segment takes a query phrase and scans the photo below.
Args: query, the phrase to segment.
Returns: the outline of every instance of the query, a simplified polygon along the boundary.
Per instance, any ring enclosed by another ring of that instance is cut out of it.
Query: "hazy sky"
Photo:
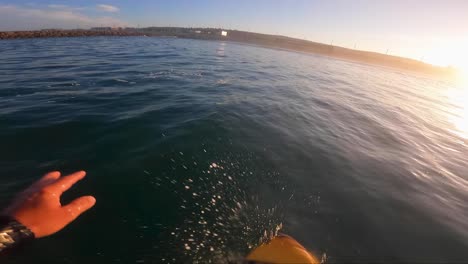
[[[287,0],[173,0],[161,1],[157,0],[117,1],[84,0],[80,1],[36,1],[32,0],[6,1],[0,0],[0,30],[36,29],[43,28],[82,28],[101,25],[130,26],[182,26],[219,27],[285,35],[321,42],[353,48],[375,51],[385,53],[388,48],[390,54],[421,59],[435,64],[460,66],[468,68],[468,58],[464,49],[468,46],[468,1],[460,0]]]

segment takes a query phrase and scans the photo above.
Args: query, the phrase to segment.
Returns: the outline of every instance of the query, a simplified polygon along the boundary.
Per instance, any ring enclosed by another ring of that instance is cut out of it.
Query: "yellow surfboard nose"
[[[290,237],[285,235],[280,235],[275,237],[268,243],[263,244],[258,247],[251,252],[247,257],[247,261],[262,263],[275,264],[281,264],[285,263],[292,264],[319,264],[320,262],[316,257],[309,252],[301,245],[297,241]]]

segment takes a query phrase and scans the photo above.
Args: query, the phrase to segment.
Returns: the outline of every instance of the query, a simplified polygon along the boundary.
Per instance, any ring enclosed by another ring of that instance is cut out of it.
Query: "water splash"
[[[282,227],[281,214],[277,207],[267,208],[263,207],[259,197],[250,191],[252,187],[251,180],[262,179],[262,175],[254,175],[243,162],[232,159],[220,159],[209,162],[197,161],[187,162],[187,155],[181,153],[170,158],[177,164],[182,163],[192,171],[200,170],[199,178],[193,175],[169,181],[168,184],[180,185],[179,189],[182,195],[179,208],[184,219],[182,224],[170,228],[170,241],[165,241],[179,251],[183,259],[193,262],[205,262],[222,263],[242,260],[250,250],[260,244],[268,241],[278,234]]]

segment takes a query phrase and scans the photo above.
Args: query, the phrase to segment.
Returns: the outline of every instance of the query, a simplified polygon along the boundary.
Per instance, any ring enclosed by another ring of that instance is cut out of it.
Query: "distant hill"
[[[124,28],[119,28],[101,27],[88,30],[61,30],[57,29],[34,31],[20,31],[0,32],[0,39],[23,38],[50,37],[104,36],[160,36],[212,40],[219,40],[232,41],[257,45],[272,48],[276,48],[316,54],[371,64],[401,69],[416,72],[447,77],[451,77],[456,73],[454,69],[450,68],[434,66],[423,62],[412,59],[372,52],[351,49],[304,40],[287,37],[234,30],[228,30],[217,28],[193,28],[171,27]],[[226,32],[226,37],[221,34],[222,30]]]

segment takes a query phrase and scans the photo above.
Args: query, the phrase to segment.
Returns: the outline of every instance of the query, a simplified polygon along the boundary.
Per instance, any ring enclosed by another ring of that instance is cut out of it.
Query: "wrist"
[[[5,251],[16,247],[34,239],[35,237],[34,233],[28,228],[19,222],[14,218],[10,216],[0,216],[0,253]]]

